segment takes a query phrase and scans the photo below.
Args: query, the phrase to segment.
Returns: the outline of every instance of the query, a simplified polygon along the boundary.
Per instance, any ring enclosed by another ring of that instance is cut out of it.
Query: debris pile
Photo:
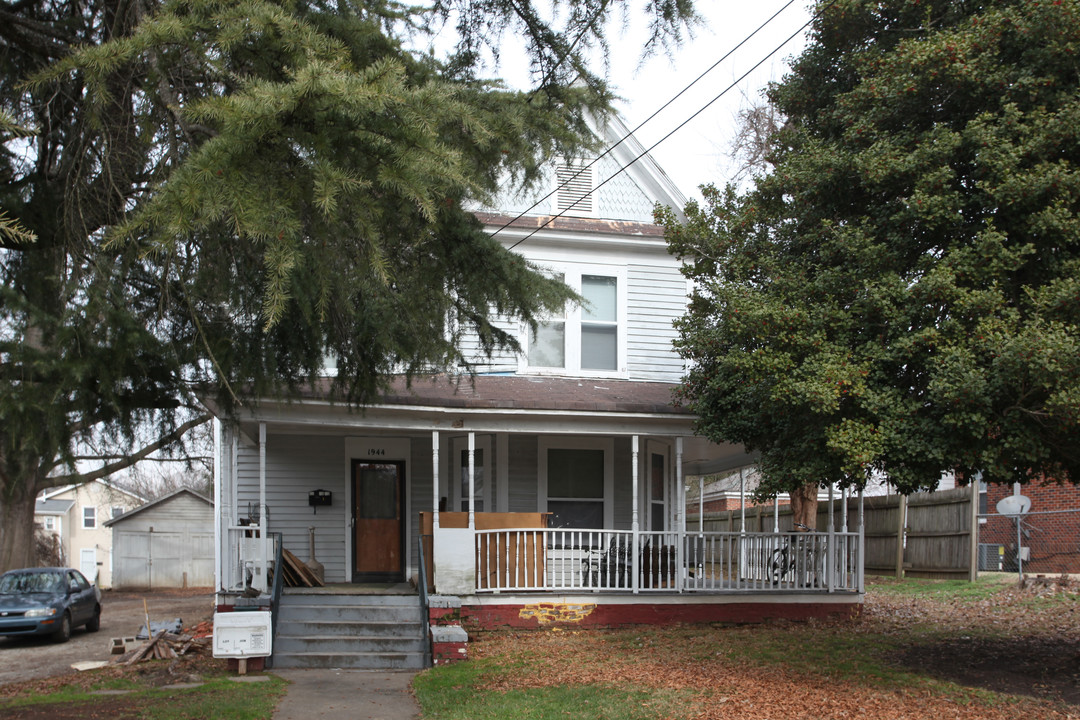
[[[116,656],[110,661],[113,665],[129,665],[154,659],[167,659],[192,654],[204,654],[212,647],[212,622],[204,622],[187,631],[178,634],[162,630],[156,632],[154,636],[133,649],[125,651],[127,646],[122,642],[118,644],[114,639],[113,652]]]
[[[1019,590],[1041,597],[1063,593],[1074,594],[1078,592],[1078,583],[1065,573],[1058,576],[1052,576],[1040,575],[1032,576],[1025,574],[1018,582]]]
[[[283,582],[286,587],[322,587],[324,584],[312,570],[288,550],[282,548],[282,560]]]

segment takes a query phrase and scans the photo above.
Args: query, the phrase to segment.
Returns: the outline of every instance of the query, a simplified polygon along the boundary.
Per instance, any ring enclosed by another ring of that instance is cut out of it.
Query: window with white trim
[[[568,266],[551,272],[552,276],[560,279],[582,296],[582,305],[566,308],[561,315],[550,317],[539,324],[535,331],[528,331],[524,364],[529,371],[575,373],[609,376],[625,372],[625,336],[626,278],[622,269],[600,266]]]
[[[541,438],[540,446],[541,511],[550,513],[549,528],[602,529],[611,527],[613,522],[613,442],[604,439],[564,438]]]
[[[43,519],[43,526],[45,530],[54,532],[57,531],[57,518],[54,516],[45,516]]]
[[[83,520],[82,527],[85,529],[93,529],[97,527],[96,514],[96,507],[92,506],[83,506]]]

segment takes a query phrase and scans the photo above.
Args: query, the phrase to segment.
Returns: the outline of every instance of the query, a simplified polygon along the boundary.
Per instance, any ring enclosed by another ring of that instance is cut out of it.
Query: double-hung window
[[[92,506],[85,506],[82,508],[83,512],[83,518],[82,527],[85,529],[93,529],[97,527],[96,507]]]
[[[529,371],[582,373],[588,375],[618,375],[625,372],[625,336],[626,278],[623,269],[603,266],[568,266],[552,269],[551,275],[563,281],[583,297],[581,306],[569,306],[559,315],[547,317],[534,331],[529,330],[524,363]]]

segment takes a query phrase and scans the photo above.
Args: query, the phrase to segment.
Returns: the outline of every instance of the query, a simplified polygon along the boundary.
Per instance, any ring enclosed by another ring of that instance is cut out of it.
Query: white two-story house
[[[415,380],[411,389],[402,383],[361,414],[322,400],[317,390],[291,403],[262,402],[222,428],[219,450],[219,590],[223,601],[246,586],[265,591],[267,582],[261,565],[257,525],[281,536],[285,548],[307,559],[311,527],[327,584],[420,583],[431,592],[460,599],[464,613],[478,623],[537,624],[527,609],[542,601],[589,608],[586,622],[615,623],[637,619],[751,619],[744,608],[749,592],[780,614],[828,613],[859,600],[854,558],[845,557],[846,574],[767,578],[759,558],[778,549],[777,538],[709,538],[685,531],[685,477],[743,466],[752,461],[740,446],[719,446],[694,435],[694,416],[672,400],[685,366],[671,345],[676,335],[672,322],[685,311],[689,288],[652,215],[656,203],[681,210],[686,200],[620,122],[614,119],[598,132],[615,149],[578,174],[581,163],[552,168],[549,197],[506,198],[499,209],[476,213],[501,242],[578,291],[588,301],[547,319],[534,333],[507,320],[503,326],[518,335],[523,352],[486,358],[476,352],[477,374]]]

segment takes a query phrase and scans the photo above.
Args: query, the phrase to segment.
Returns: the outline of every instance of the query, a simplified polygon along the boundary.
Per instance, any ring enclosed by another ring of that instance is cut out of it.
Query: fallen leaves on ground
[[[1055,590],[1006,587],[983,599],[957,601],[953,596],[905,596],[869,591],[863,615],[854,621],[783,623],[734,627],[689,626],[602,631],[564,629],[544,632],[492,633],[471,645],[473,658],[500,657],[499,671],[485,678],[484,689],[495,691],[577,684],[678,691],[691,700],[682,717],[697,720],[761,720],[822,718],[1008,720],[1080,718],[1077,652],[1070,652],[1080,638],[1075,583]],[[851,663],[859,657],[833,657],[816,666],[801,655],[801,644],[814,642],[815,635],[832,635],[825,646],[842,647],[844,642],[882,643],[881,665],[910,679],[899,683],[862,673],[859,667],[839,669],[829,663]],[[735,649],[748,644],[774,645],[778,638],[790,638],[790,647],[782,646],[780,654],[792,662],[752,660]],[[1026,668],[1025,654],[1050,667]],[[967,688],[986,688],[1020,694],[994,695]],[[1014,652],[1005,662],[996,655],[1003,648]],[[1050,648],[1050,662],[1038,655],[1040,649]],[[986,653],[989,667],[980,664],[978,653]],[[1029,672],[1044,680],[1039,688]],[[1013,680],[1012,685],[1000,681],[1003,675]]]

